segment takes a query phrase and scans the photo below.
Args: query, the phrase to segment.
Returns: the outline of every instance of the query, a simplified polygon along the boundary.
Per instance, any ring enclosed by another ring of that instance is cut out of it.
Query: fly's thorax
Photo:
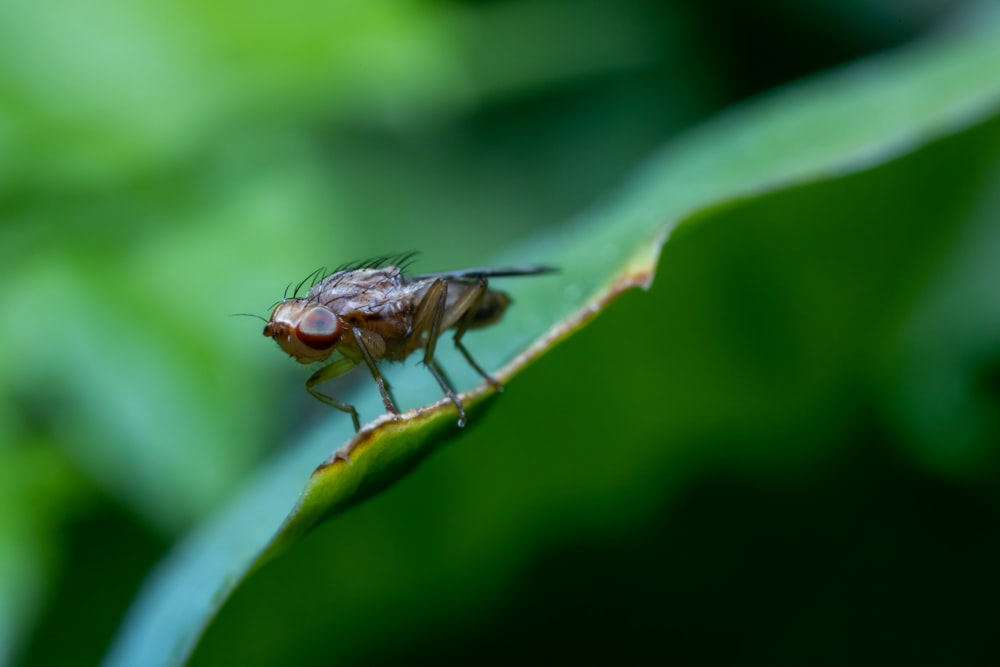
[[[263,335],[274,339],[284,351],[301,363],[311,363],[327,359],[340,341],[343,330],[342,324],[334,313],[328,309],[306,299],[287,299],[278,304],[263,331]]]

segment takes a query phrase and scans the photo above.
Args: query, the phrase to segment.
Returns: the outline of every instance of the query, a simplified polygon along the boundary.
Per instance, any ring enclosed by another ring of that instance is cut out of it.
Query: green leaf
[[[912,48],[833,72],[735,109],[668,145],[614,201],[567,226],[562,233],[535,239],[495,259],[497,264],[543,261],[560,265],[558,276],[509,280],[498,286],[512,293],[516,302],[503,323],[476,335],[473,352],[505,382],[510,381],[547,351],[592,319],[624,290],[651,283],[662,246],[681,222],[705,218],[705,212],[780,189],[852,173],[880,165],[995,116],[1000,108],[1000,20],[994,15]],[[247,574],[292,545],[317,524],[398,480],[430,453],[457,434],[454,409],[445,400],[407,413],[401,421],[379,418],[341,448],[351,462],[332,454],[350,426],[345,416],[336,413],[311,436],[263,468],[236,500],[182,543],[153,574],[123,627],[106,663],[110,665],[167,665],[185,662],[209,623]],[[393,381],[402,404],[419,404],[431,389],[420,368],[411,370],[405,382]],[[463,395],[474,430],[487,404],[498,397],[481,386]]]

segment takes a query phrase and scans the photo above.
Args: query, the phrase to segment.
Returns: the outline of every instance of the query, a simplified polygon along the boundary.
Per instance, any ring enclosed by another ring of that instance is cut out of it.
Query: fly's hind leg
[[[433,356],[437,341],[440,336],[447,298],[447,283],[442,280],[436,280],[427,291],[418,311],[414,316],[414,335],[419,336],[426,327],[427,333],[423,362],[434,377],[448,398],[457,408],[459,415],[458,425],[463,428],[466,423],[466,415],[463,405],[452,388],[445,375]]]
[[[485,381],[498,391],[502,391],[503,387],[493,376],[485,371],[473,358],[461,340],[468,327],[474,320],[480,305],[487,290],[488,282],[486,278],[479,278],[474,288],[470,289],[462,301],[456,304],[456,308],[464,309],[464,313],[457,325],[453,340],[455,345],[472,368],[476,370]]]
[[[335,399],[317,390],[316,385],[326,382],[346,373],[356,365],[356,361],[346,358],[341,358],[321,368],[306,380],[306,388],[309,393],[322,402],[328,405],[351,415],[354,427],[356,432],[360,430],[360,423],[358,414],[354,406]]]

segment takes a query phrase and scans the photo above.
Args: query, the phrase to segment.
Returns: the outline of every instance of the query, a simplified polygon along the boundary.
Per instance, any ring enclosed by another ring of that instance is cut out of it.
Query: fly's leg
[[[374,359],[364,342],[362,331],[355,326],[352,330],[359,349],[372,375],[376,382],[385,407],[388,413],[398,418],[399,412],[392,397],[387,383],[382,376],[377,367]]]
[[[453,340],[455,345],[472,368],[478,372],[482,378],[497,391],[502,391],[503,387],[493,376],[485,371],[473,358],[461,340],[468,327],[473,321],[486,292],[488,283],[486,278],[479,278],[475,287],[470,290],[461,301],[455,304],[456,309],[464,310],[464,314],[458,322]]]
[[[442,280],[436,280],[427,291],[420,307],[414,317],[414,336],[420,336],[426,326],[427,332],[423,362],[434,377],[448,398],[457,408],[459,415],[458,425],[463,428],[467,422],[464,407],[447,380],[442,370],[433,357],[437,341],[440,335],[447,297],[447,283]]]
[[[328,405],[351,415],[356,433],[360,429],[360,423],[358,414],[354,406],[335,399],[315,389],[317,385],[345,374],[355,366],[356,362],[347,358],[341,358],[321,368],[306,380],[306,388],[309,393],[322,402]]]
[[[464,427],[467,422],[466,414],[462,403],[451,387],[448,381],[438,363],[433,359],[427,360],[425,355],[424,364],[435,378],[449,399],[457,408],[459,415],[459,419],[457,423],[459,427]]]

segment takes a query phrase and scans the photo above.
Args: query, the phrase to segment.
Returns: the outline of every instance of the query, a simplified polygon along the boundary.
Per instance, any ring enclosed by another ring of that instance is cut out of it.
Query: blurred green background
[[[329,412],[301,389],[306,372],[261,338],[259,323],[230,313],[266,313],[285,286],[317,267],[414,247],[422,251],[420,270],[474,266],[601,201],[666,139],[757,92],[933,33],[966,10],[959,2],[683,2],[626,1],[185,3],[66,2],[0,3],[0,416],[0,664],[61,665],[99,662],[145,574],[184,533],[231,495],[268,454],[297,440]],[[780,192],[705,213],[667,246],[653,290],[630,294],[515,380],[491,412],[397,487],[329,523],[238,591],[206,636],[195,664],[457,663],[541,658],[592,662],[654,655],[689,662],[967,663],[991,658],[1000,583],[997,492],[1000,422],[1000,122],[992,120],[869,172]]]

